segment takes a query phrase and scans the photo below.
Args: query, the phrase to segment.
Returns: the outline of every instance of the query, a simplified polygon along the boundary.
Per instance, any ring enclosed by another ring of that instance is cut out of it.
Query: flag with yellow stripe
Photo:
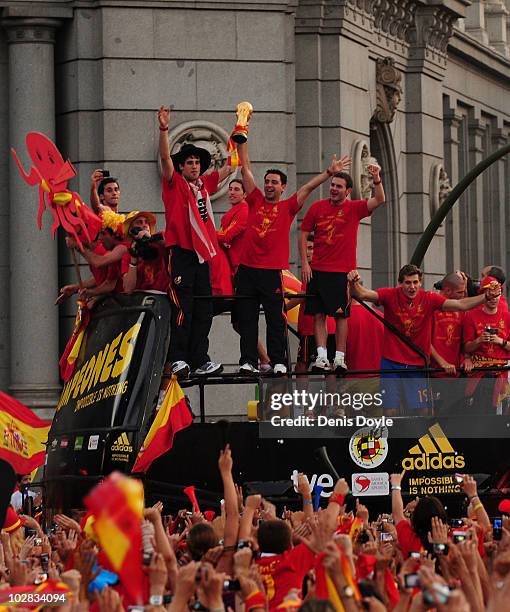
[[[100,545],[120,579],[130,598],[130,603],[138,605],[143,603],[143,575],[141,553],[142,545],[141,530],[144,502],[143,486],[140,481],[117,472],[113,472],[101,483],[94,488],[85,499],[85,505],[91,512],[94,518],[93,527]]]
[[[0,391],[0,458],[8,462],[18,474],[28,474],[43,464],[45,459],[45,447],[51,423],[40,419],[28,408],[15,399]]]
[[[186,402],[184,394],[175,376],[172,376],[161,405],[139,452],[131,472],[146,472],[154,460],[172,448],[175,434],[190,425],[193,419]]]

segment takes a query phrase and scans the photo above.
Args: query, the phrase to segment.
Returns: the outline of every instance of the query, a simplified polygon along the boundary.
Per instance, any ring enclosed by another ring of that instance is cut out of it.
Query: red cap
[[[504,499],[506,500],[501,501],[498,507],[499,512],[510,515],[510,500],[508,499]]]
[[[11,533],[20,527],[25,524],[25,520],[17,514],[12,506],[8,506],[5,521],[2,530],[7,533]]]
[[[480,289],[483,289],[488,287],[491,286],[491,288],[495,288],[500,285],[498,281],[494,277],[488,276],[483,279],[482,280],[480,284]],[[494,282],[497,285],[493,285]]]

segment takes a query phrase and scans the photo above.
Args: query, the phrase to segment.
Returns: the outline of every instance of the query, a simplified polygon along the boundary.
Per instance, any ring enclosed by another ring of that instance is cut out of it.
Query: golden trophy
[[[248,125],[253,112],[253,106],[248,101],[243,101],[238,104],[236,108],[237,122],[231,136],[232,139],[235,143],[240,144],[247,142],[248,130]]]

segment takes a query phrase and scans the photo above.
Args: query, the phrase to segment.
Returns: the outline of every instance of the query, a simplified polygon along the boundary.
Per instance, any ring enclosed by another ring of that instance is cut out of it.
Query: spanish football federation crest
[[[374,469],[383,463],[388,453],[388,429],[385,427],[380,429],[364,428],[358,429],[352,436],[349,443],[349,450],[351,457],[355,464],[364,469]]]

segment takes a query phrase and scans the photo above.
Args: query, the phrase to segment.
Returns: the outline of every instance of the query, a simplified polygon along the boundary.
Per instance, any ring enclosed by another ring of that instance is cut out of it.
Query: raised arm
[[[301,278],[303,283],[308,283],[312,276],[312,271],[307,258],[307,239],[309,232],[305,231],[300,231],[298,239],[298,246],[299,254],[301,261],[302,268],[301,273]]]
[[[394,519],[396,525],[404,519],[405,521],[404,508],[401,491],[401,484],[405,471],[400,474],[391,474],[390,479],[391,491],[392,513]]]
[[[301,187],[297,192],[297,200],[300,207],[302,206],[312,191],[326,181],[335,174],[349,168],[351,164],[351,158],[346,155],[342,157],[338,160],[334,154],[328,168],[321,173],[315,176]]]
[[[95,214],[100,214],[101,210],[101,204],[100,199],[98,193],[98,186],[103,178],[103,173],[101,169],[96,169],[91,176],[90,193],[90,203],[93,210]]]
[[[158,112],[158,118],[160,134],[159,137],[159,151],[161,160],[162,172],[165,179],[169,181],[171,180],[174,172],[174,166],[171,158],[168,137],[168,130],[170,118],[170,109],[167,107],[161,106]]]
[[[224,450],[220,451],[220,456],[218,461],[218,465],[223,484],[223,492],[225,503],[224,547],[227,549],[222,557],[218,566],[218,571],[227,571],[230,575],[232,571],[233,555],[233,550],[229,550],[235,546],[238,538],[240,520],[239,515],[238,500],[232,473],[233,461],[231,454],[230,446],[227,444]]]
[[[380,166],[373,164],[367,166],[367,170],[372,177],[373,178],[374,192],[373,196],[368,200],[367,205],[370,212],[374,210],[385,202],[385,195],[381,177],[380,176]]]
[[[476,296],[457,299],[448,299],[443,303],[442,310],[445,311],[466,311],[476,307],[482,304],[486,301],[485,298],[485,294]]]
[[[374,303],[378,303],[378,296],[377,292],[366,288],[360,284],[361,278],[357,270],[353,270],[348,273],[348,279],[350,286],[351,295],[362,300]]]
[[[125,245],[118,245],[103,255],[95,254],[86,247],[81,253],[85,260],[91,265],[98,268],[104,267],[117,262],[121,260],[128,250]]]
[[[253,174],[251,168],[251,163],[249,158],[247,142],[246,143],[238,144],[238,149],[239,157],[241,161],[241,169],[244,188],[247,194],[251,194],[254,190],[256,186]]]
[[[128,270],[122,277],[123,283],[123,289],[125,293],[130,294],[135,290],[137,282],[137,271],[138,259],[132,256],[131,255]]]
[[[227,165],[223,165],[218,171],[219,178],[219,182],[221,182],[227,178],[229,176],[235,172],[235,168],[232,167]]]

